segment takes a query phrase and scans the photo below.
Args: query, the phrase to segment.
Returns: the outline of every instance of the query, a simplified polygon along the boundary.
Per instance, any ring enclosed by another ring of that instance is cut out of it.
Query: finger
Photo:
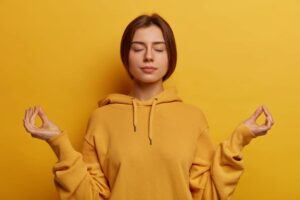
[[[265,121],[264,125],[269,126],[270,126],[271,121],[272,123],[271,119],[268,114],[264,111],[265,119]]]
[[[29,124],[30,112],[30,108],[28,108],[26,112],[26,120]]]
[[[30,123],[30,119],[32,115],[32,108],[30,106],[28,113],[28,120]]]
[[[256,119],[255,120],[259,117],[263,110],[262,106],[259,106],[256,110],[251,117],[252,118]]]
[[[24,118],[23,123],[23,125],[26,131],[28,132],[27,123],[27,122]]]
[[[25,116],[23,120],[23,125],[27,132],[27,128],[26,125],[27,121],[28,109],[26,109],[25,112]]]
[[[24,124],[27,130],[30,131],[31,131],[32,127],[30,123],[28,122],[30,121],[24,121]]]
[[[37,114],[37,109],[35,105],[33,112],[33,113],[30,119],[30,123],[34,125],[35,123],[35,118]]]
[[[32,125],[31,123],[27,122],[25,124],[27,129],[29,133],[34,134],[38,134],[42,131],[40,129]]]
[[[274,121],[272,116],[268,109],[264,106],[263,105],[263,110],[266,115],[266,118],[267,116],[270,120],[273,125],[274,123]]]
[[[267,113],[264,111],[265,117],[266,117],[265,121],[265,125],[266,125],[271,128],[272,124],[273,126],[273,121],[271,116]]]
[[[26,120],[26,116],[22,121],[23,121],[23,125],[25,128],[25,124],[27,121]]]
[[[26,117],[25,121],[28,122],[29,122],[30,114],[30,109],[29,107],[26,111]]]
[[[32,119],[34,112],[33,108],[30,108],[29,118],[28,119],[30,124],[34,125],[34,121]]]
[[[27,109],[25,109],[24,116],[23,120],[25,120],[27,115]]]
[[[27,121],[28,111],[28,109],[26,109],[25,112],[24,120],[22,121],[26,120],[24,121]]]
[[[266,116],[265,123],[263,124],[270,128],[272,127],[273,123],[270,117]]]
[[[271,128],[272,124],[272,120],[268,117],[266,117],[265,122],[265,124],[264,125],[270,128]]]
[[[27,132],[30,133],[32,132],[32,127],[29,123],[28,121],[24,121],[24,126]]]
[[[36,107],[38,108],[38,114],[41,118],[41,119],[43,122],[44,123],[49,121],[48,118],[40,106]]]
[[[259,134],[264,134],[271,128],[267,125],[262,125],[258,127],[257,127],[259,131],[258,135]]]

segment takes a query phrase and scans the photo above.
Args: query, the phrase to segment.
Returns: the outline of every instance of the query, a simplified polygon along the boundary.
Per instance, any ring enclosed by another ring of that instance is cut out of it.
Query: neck
[[[164,90],[163,83],[162,85],[162,80],[159,81],[154,83],[149,83],[139,82],[134,79],[132,83],[133,83],[130,92],[127,94],[129,95],[136,98],[140,100],[146,100],[150,99],[154,96],[158,94]]]

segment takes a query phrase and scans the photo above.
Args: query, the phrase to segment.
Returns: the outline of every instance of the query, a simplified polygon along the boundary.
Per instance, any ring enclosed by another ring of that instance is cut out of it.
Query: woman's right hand
[[[50,121],[42,110],[41,107],[37,106],[35,106],[33,110],[31,107],[25,110],[25,116],[23,120],[26,131],[31,134],[31,136],[36,138],[41,139],[46,141],[57,135],[58,135],[62,132],[61,131],[54,123]],[[42,122],[42,124],[40,127],[36,127],[35,122],[35,118],[37,114],[41,118]]]

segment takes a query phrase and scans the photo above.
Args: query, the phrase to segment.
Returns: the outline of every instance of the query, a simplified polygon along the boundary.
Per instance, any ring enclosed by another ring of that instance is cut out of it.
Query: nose
[[[153,61],[153,57],[151,48],[149,48],[148,50],[147,48],[144,59],[146,61]]]

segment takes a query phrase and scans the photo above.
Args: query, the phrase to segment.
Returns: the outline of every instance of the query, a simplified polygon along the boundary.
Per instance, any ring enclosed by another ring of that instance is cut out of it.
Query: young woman
[[[57,156],[58,160],[53,169],[56,188],[61,199],[94,200],[187,200],[205,200],[230,199],[232,196],[244,169],[241,151],[253,138],[266,134],[274,123],[270,113],[264,106],[259,106],[252,116],[238,124],[228,139],[220,143],[215,150],[209,131],[209,126],[203,112],[195,106],[185,103],[178,95],[175,87],[164,88],[163,83],[174,71],[177,57],[175,41],[171,27],[162,17],[155,13],[151,15],[141,15],[134,19],[125,29],[121,43],[121,55],[122,61],[132,81],[132,86],[129,94],[112,93],[103,98],[90,116],[81,152],[77,152],[72,146],[66,132],[50,121],[39,106],[25,110],[24,127],[32,136],[46,141],[51,147]],[[256,120],[263,112],[267,118],[264,125],[256,125]],[[38,114],[43,123],[41,127],[35,127],[35,118]]]

